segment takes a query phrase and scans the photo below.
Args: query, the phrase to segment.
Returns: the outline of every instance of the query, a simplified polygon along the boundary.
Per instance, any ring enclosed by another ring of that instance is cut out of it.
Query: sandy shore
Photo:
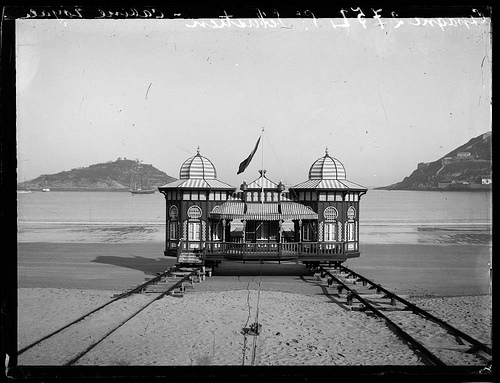
[[[380,320],[360,312],[347,310],[324,295],[308,292],[304,294],[262,289],[261,294],[248,283],[249,289],[213,291],[208,278],[182,297],[167,297],[154,303],[138,316],[119,329],[77,363],[81,365],[243,365],[355,365],[421,365],[419,358]],[[19,288],[19,346],[23,347],[109,299],[115,291],[30,288]],[[491,299],[488,295],[440,298],[412,298],[411,300],[484,342],[491,344]],[[448,349],[439,342],[440,330],[427,324],[415,324],[415,315],[406,312],[397,315],[397,321],[406,325],[413,324],[416,332],[425,332],[429,342],[438,351],[441,358],[452,365],[484,365],[484,361],[466,353],[464,349]],[[71,338],[59,343],[48,352],[32,351],[19,356],[19,365],[59,365],[80,350],[86,339]],[[256,320],[258,301],[259,305],[258,321],[262,324],[262,333],[259,337],[245,336],[243,330]],[[111,326],[123,313],[116,309],[107,312],[99,326]],[[127,299],[126,305],[144,304],[153,297],[147,295],[136,295]],[[97,328],[88,328],[88,333],[94,332]],[[251,350],[257,341],[255,355]],[[81,337],[88,337],[84,330]]]

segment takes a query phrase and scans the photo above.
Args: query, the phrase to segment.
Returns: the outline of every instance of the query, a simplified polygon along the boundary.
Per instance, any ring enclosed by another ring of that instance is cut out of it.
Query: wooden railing
[[[341,255],[345,253],[346,247],[346,242],[329,242],[275,243],[247,243],[225,242],[205,242],[202,252],[206,255],[223,255],[246,256],[250,256],[254,255],[265,256],[283,257],[315,255]]]

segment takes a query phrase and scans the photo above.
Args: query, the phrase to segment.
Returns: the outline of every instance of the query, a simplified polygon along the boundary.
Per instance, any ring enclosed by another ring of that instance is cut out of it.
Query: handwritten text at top
[[[470,16],[461,18],[440,17],[436,18],[421,18],[417,17],[407,18],[399,18],[396,12],[390,12],[390,17],[382,17],[383,9],[370,8],[369,10],[358,7],[346,9],[340,9],[338,12],[339,18],[318,18],[311,10],[297,11],[296,16],[304,21],[311,20],[315,28],[348,28],[356,24],[360,25],[365,29],[374,25],[382,30],[389,28],[397,29],[403,25],[438,27],[443,30],[448,27],[465,26],[468,30],[472,26],[487,22],[485,16],[475,8],[471,9]],[[74,7],[70,8],[59,8],[42,7],[41,9],[35,8],[30,9],[24,18],[28,19],[32,18],[81,19],[89,17],[97,19],[115,18],[146,19],[154,18],[159,19],[174,18],[182,20],[183,16],[180,12],[169,16],[155,8],[123,8],[119,10],[103,9],[93,9],[90,15],[87,8]],[[241,28],[281,28],[292,29],[293,27],[287,19],[281,19],[279,13],[275,9],[271,18],[258,8],[255,17],[246,19],[234,18],[225,11],[223,15],[217,18],[205,20],[191,19],[184,25],[189,28],[195,28],[199,27],[211,29],[220,29],[232,27]]]
[[[440,27],[443,31],[446,27],[452,27],[465,26],[468,30],[473,25],[478,25],[487,21],[483,14],[476,9],[472,9],[471,13],[477,15],[464,18],[421,18],[417,17],[401,19],[395,12],[391,12],[391,18],[381,17],[382,9],[371,9],[369,14],[366,14],[360,7],[348,9],[341,9],[339,12],[343,18],[335,19],[316,18],[313,12],[306,10],[302,12],[298,11],[297,16],[312,20],[313,24],[316,28],[329,27],[334,29],[341,28],[348,28],[352,25],[358,23],[366,30],[369,25],[374,25],[381,29],[392,28],[397,29],[403,25]],[[234,18],[225,11],[224,14],[217,19],[209,19],[208,21],[192,20],[185,26],[189,28],[195,28],[199,27],[213,29],[220,29],[232,27],[243,28],[282,28],[291,29],[292,27],[287,21],[280,18],[279,13],[275,10],[275,18],[268,18],[266,14],[258,10],[256,18],[250,19],[242,19]],[[475,19],[479,17],[479,22]]]

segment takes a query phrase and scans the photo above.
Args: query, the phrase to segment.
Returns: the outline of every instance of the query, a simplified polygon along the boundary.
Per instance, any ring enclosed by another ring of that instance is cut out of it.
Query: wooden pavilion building
[[[349,258],[359,257],[359,216],[361,196],[367,192],[366,188],[346,179],[346,172],[342,163],[329,155],[328,151],[311,165],[308,180],[287,189],[282,182],[276,183],[266,177],[266,170],[259,170],[260,176],[249,184],[244,181],[239,192],[232,186],[217,179],[215,167],[209,159],[200,155],[199,150],[196,155],[187,159],[181,166],[179,179],[158,188],[166,200],[166,221],[165,256],[176,257],[180,264],[200,264],[213,265],[225,260],[258,261],[275,261],[294,260],[310,264],[342,262]]]

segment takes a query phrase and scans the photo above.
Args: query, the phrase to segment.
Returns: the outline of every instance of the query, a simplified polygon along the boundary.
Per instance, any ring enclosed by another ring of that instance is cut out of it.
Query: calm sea
[[[424,243],[428,240],[435,243],[456,243],[464,240],[468,243],[485,243],[491,239],[492,214],[492,192],[430,192],[369,190],[361,199],[360,213],[360,240],[369,243]],[[19,241],[24,242],[44,240],[57,241],[57,238],[49,238],[52,232],[57,237],[63,228],[72,227],[77,233],[79,227],[122,226],[138,226],[149,229],[141,233],[159,240],[163,239],[164,225],[166,216],[164,196],[159,193],[148,195],[134,195],[124,192],[35,192],[27,194],[18,194],[18,213]],[[133,240],[134,236],[122,237],[123,240]],[[39,233],[32,239],[32,233]]]

